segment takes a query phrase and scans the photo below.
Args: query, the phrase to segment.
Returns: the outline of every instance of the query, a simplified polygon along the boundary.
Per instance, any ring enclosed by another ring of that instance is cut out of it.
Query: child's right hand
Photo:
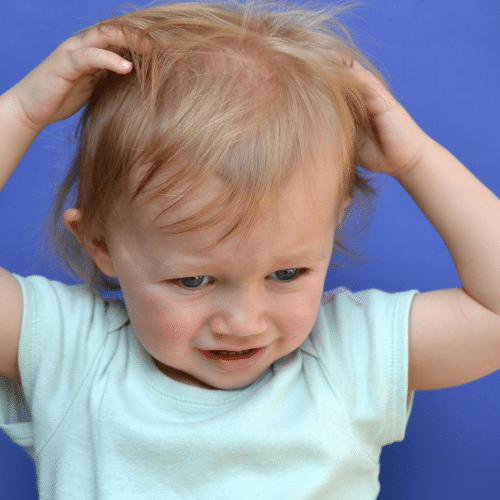
[[[38,132],[51,123],[70,117],[86,104],[96,84],[106,69],[121,74],[125,74],[131,71],[133,65],[115,52],[128,48],[129,44],[121,30],[109,28],[101,29],[93,28],[80,35],[70,38],[62,44],[38,66],[8,92],[20,113],[20,117],[24,124],[32,130]]]
[[[78,36],[71,38],[58,47],[50,56],[16,85],[0,97],[0,188],[1,189],[31,143],[42,129],[49,124],[69,117],[86,104],[96,84],[107,70],[122,74],[130,72],[133,66],[116,53],[131,46],[124,35],[120,30],[107,28],[106,30],[93,28]],[[17,356],[23,304],[21,289],[16,279],[7,271],[0,268],[0,374],[20,382],[20,377]],[[141,48],[145,46],[138,41],[133,48],[137,52],[137,46]]]

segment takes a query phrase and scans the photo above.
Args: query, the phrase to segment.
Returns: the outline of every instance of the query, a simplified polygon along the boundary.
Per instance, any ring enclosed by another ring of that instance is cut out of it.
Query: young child
[[[420,129],[386,89],[376,71],[349,41],[325,27],[323,15],[258,6],[179,4],[151,8],[108,20],[65,42],[37,68],[0,98],[0,180],[2,187],[38,133],[50,123],[69,117],[84,106],[77,153],[55,204],[55,219],[63,219],[66,230],[58,231],[61,253],[88,285],[71,287],[36,276],[25,278],[0,270],[0,404],[3,429],[36,459],[40,498],[222,498],[373,499],[378,495],[379,454],[383,445],[403,438],[414,391],[463,384],[500,368],[500,225],[500,201],[453,157]],[[394,176],[416,201],[447,243],[463,285],[462,289],[392,294],[371,290],[354,294],[341,289],[321,302],[324,280],[343,216],[352,199],[371,191],[353,165]],[[120,286],[125,302],[104,300],[96,290]]]

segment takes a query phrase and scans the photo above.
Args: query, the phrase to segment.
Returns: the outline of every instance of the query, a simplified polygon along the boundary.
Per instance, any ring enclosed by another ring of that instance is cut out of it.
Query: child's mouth
[[[245,359],[251,356],[256,353],[260,349],[254,348],[256,349],[251,349],[240,351],[231,351],[219,350],[203,351],[211,357],[236,360],[241,359]]]
[[[257,365],[267,351],[267,346],[265,347],[261,347],[239,351],[217,350],[202,350],[200,351],[206,359],[214,363],[217,370],[227,373],[231,373],[234,374],[246,372]]]

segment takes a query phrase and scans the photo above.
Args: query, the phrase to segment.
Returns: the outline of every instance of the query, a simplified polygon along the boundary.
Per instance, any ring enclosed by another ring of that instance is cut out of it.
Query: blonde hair
[[[103,274],[71,234],[59,223],[64,208],[72,201],[83,214],[79,227],[80,241],[105,243],[110,214],[126,213],[135,201],[181,190],[171,205],[180,203],[209,178],[221,179],[224,187],[212,203],[194,216],[174,223],[168,229],[174,232],[191,231],[216,224],[222,220],[234,220],[225,237],[238,227],[248,227],[256,221],[265,206],[294,171],[314,160],[317,149],[328,137],[332,146],[332,168],[342,168],[341,197],[369,196],[373,189],[354,167],[356,127],[369,127],[369,118],[359,86],[349,72],[349,61],[357,60],[380,77],[379,73],[357,49],[348,33],[336,18],[347,6],[330,7],[327,11],[316,12],[272,2],[232,3],[225,4],[190,3],[163,5],[132,12],[100,22],[98,28],[114,27],[123,31],[133,48],[121,54],[133,61],[134,71],[124,76],[108,72],[96,87],[84,111],[77,131],[78,147],[70,169],[57,195],[53,212],[55,242],[64,262],[88,284],[100,288],[118,288],[118,284]]]

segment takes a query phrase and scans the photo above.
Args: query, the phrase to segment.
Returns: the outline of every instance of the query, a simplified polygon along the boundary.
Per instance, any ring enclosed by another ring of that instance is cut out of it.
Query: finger
[[[382,112],[395,106],[397,103],[391,92],[387,88],[381,80],[370,71],[364,67],[359,62],[354,61],[351,69],[352,73],[361,85],[360,86],[365,98],[369,104],[370,111],[376,113]]]
[[[373,97],[376,96],[380,96],[385,99],[392,100],[393,96],[384,83],[376,76],[370,71],[357,62],[355,62],[353,66],[353,70],[356,75],[365,85],[364,89],[367,93]]]
[[[126,33],[122,30],[111,26],[98,26],[98,27],[90,29],[78,37],[82,46],[89,46],[102,49],[118,51],[125,49],[129,49],[140,54],[146,54],[150,51],[151,47],[150,43],[134,33]]]
[[[367,92],[371,94],[379,94],[384,92],[388,92],[384,85],[372,72],[367,69],[355,59],[339,52],[332,51],[330,54],[335,63],[349,70],[364,87],[366,87]]]
[[[69,65],[73,72],[70,78],[77,78],[83,74],[95,73],[99,70],[109,70],[121,74],[127,74],[132,68],[132,63],[123,58],[114,52],[108,50],[91,47],[83,47],[75,50],[66,52],[69,61]]]

